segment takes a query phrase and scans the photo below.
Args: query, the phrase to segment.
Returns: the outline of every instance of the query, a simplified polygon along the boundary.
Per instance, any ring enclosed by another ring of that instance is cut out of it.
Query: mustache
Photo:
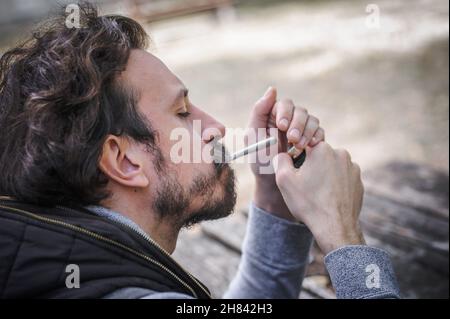
[[[228,162],[230,158],[230,154],[222,143],[216,139],[215,139],[211,142],[214,143],[212,148],[211,151],[211,155],[213,158],[213,162],[216,172],[218,176],[222,173],[225,168],[229,167],[229,166]]]

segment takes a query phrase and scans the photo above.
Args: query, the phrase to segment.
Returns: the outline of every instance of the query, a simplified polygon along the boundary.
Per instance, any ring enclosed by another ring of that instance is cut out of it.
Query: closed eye
[[[190,115],[192,114],[189,112],[184,112],[182,113],[178,113],[178,116],[185,118],[186,118]]]

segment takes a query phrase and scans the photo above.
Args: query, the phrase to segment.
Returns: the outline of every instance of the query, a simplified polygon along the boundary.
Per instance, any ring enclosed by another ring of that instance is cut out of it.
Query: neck
[[[103,206],[119,213],[130,219],[135,223],[152,239],[163,249],[171,255],[175,249],[180,227],[171,221],[159,217],[155,212],[143,207],[139,207],[135,203],[137,202],[124,201],[120,200],[116,201],[111,200],[101,204]]]

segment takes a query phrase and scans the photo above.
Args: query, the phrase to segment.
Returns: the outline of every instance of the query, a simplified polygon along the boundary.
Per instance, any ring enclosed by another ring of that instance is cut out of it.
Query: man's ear
[[[120,137],[112,135],[108,135],[103,145],[103,149],[99,164],[99,168],[104,174],[118,183],[125,186],[144,188],[149,185],[149,181],[143,169],[143,163],[144,159],[137,145],[131,142],[125,137]]]

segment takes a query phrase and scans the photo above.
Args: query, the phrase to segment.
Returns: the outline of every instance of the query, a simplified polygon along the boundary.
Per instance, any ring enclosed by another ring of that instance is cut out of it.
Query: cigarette
[[[245,148],[235,153],[230,156],[227,162],[233,161],[241,157],[249,154],[266,148],[277,143],[277,138],[275,137],[271,137],[260,141]]]

